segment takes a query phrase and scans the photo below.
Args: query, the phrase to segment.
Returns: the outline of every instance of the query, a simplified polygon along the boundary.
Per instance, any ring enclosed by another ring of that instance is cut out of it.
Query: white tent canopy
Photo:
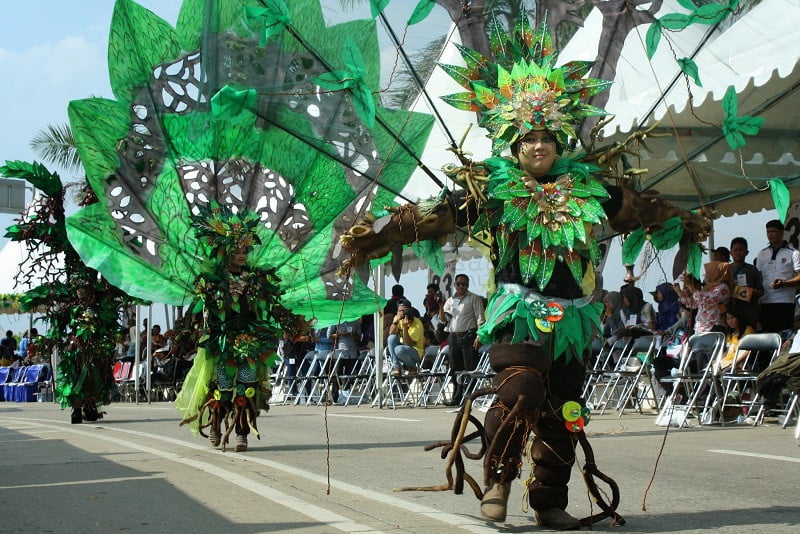
[[[772,208],[771,194],[757,191],[765,188],[771,178],[782,177],[789,188],[800,184],[800,152],[798,148],[800,87],[800,4],[795,0],[764,0],[727,27],[723,24],[715,30],[703,25],[693,25],[682,31],[669,33],[672,50],[663,39],[651,62],[647,58],[643,42],[648,26],[641,26],[627,37],[606,108],[616,118],[605,128],[606,142],[620,141],[638,127],[647,128],[659,121],[658,133],[669,133],[669,137],[649,138],[645,141],[652,153],[640,152],[641,160],[631,162],[650,171],[642,180],[642,187],[659,189],[663,197],[685,208],[695,208],[704,204],[712,205],[721,216]],[[731,150],[720,129],[724,117],[721,100],[731,84],[738,91],[739,115],[762,116],[766,119],[758,136],[749,137],[740,155]],[[586,43],[596,41],[603,18],[595,9],[587,19],[585,25],[562,52],[560,59],[590,59],[597,51]],[[689,105],[689,92],[674,58],[692,57],[698,66],[702,87],[691,84],[693,107]],[[687,12],[674,0],[666,0],[657,17],[676,12]],[[693,168],[696,181],[687,170],[687,159]]]

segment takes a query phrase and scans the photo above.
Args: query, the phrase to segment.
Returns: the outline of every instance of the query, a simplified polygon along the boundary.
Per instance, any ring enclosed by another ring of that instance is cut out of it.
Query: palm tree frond
[[[79,157],[72,131],[69,125],[65,123],[63,124],[50,124],[44,130],[40,130],[30,142],[30,147],[46,162],[57,166],[69,171],[78,172],[82,170],[82,164]]]

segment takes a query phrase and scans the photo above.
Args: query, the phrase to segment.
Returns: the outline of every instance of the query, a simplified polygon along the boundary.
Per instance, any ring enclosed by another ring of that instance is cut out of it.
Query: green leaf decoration
[[[518,248],[518,239],[515,233],[514,237],[510,238],[502,232],[497,240],[499,257],[498,260],[497,269],[501,269],[507,265],[513,258]]]
[[[409,19],[407,24],[410,26],[418,23],[425,19],[431,12],[436,4],[436,0],[420,0]]]
[[[668,14],[663,17],[658,19],[663,29],[670,30],[682,30],[692,24],[692,18],[690,15],[675,13]]]
[[[650,241],[654,248],[658,250],[667,250],[678,244],[683,235],[682,219],[678,216],[669,219],[663,223],[661,229],[652,233]]]
[[[781,222],[784,223],[787,215],[791,199],[790,193],[784,182],[779,178],[774,178],[769,181],[769,184],[773,199],[774,204]]]
[[[130,0],[118,0],[114,7],[111,30],[109,37],[109,57],[118,58],[118,61],[109,61],[109,72],[112,91],[117,99],[127,102],[132,102],[138,93],[140,87],[148,82],[152,73],[152,67],[177,56],[181,50],[177,35],[170,25],[148,10]]]
[[[686,9],[689,10],[693,12],[696,8],[697,7],[693,1],[694,0],[678,0],[679,5],[680,5]]]
[[[259,45],[263,46],[274,36],[279,34],[288,26],[292,24],[291,14],[287,6],[283,0],[262,0],[264,7],[252,6],[245,6],[244,11],[245,18],[252,23],[256,23],[263,26],[261,38]]]
[[[541,258],[538,269],[535,275],[536,282],[539,289],[543,291],[549,282],[555,267],[555,266],[557,260],[556,255],[552,250],[546,250],[541,253]]]
[[[738,116],[738,101],[734,86],[730,86],[726,92],[722,105],[725,115],[722,127],[726,140],[732,150],[737,150],[744,146],[746,142],[744,135],[757,135],[764,121],[764,117]]]
[[[639,228],[631,233],[625,240],[622,247],[622,261],[624,265],[630,265],[634,264],[646,241],[646,234],[643,228]]]
[[[332,91],[350,89],[352,93],[354,106],[359,117],[370,128],[374,127],[376,110],[374,98],[371,90],[366,80],[366,70],[361,51],[353,40],[348,37],[345,42],[342,57],[346,69],[323,74],[313,80],[323,88]]]
[[[693,13],[692,18],[693,22],[697,22],[701,24],[712,25],[725,19],[731,12],[727,5],[725,5],[714,3],[710,3],[700,7]]]
[[[506,202],[503,216],[501,220],[501,224],[506,224],[510,230],[516,230],[522,227],[526,224],[526,216],[527,204],[532,201],[529,199],[514,199],[514,200]]]
[[[216,94],[212,97],[211,104],[212,114],[218,117],[224,116],[230,118],[236,117],[244,111],[249,111],[255,109],[258,101],[258,94],[255,89],[238,87],[226,85]]]
[[[690,274],[699,280],[701,278],[702,260],[702,252],[698,244],[694,242],[689,244],[687,252],[687,268]]]
[[[420,242],[410,244],[412,249],[418,257],[426,262],[431,270],[441,277],[444,273],[445,261],[441,245],[437,240],[427,240]]]
[[[540,248],[537,248],[532,245],[530,245],[519,251],[519,262],[520,270],[524,280],[527,282],[534,277],[535,274],[539,269],[543,259],[543,255],[539,252]]]
[[[698,67],[694,60],[690,58],[686,57],[687,58],[679,58],[677,61],[682,71],[688,76],[692,78],[694,82],[698,87],[703,87],[699,77],[699,72]]]
[[[646,50],[648,58],[651,59],[658,47],[661,38],[662,26],[659,20],[654,20],[651,24],[646,34]]]
[[[388,5],[390,0],[370,0],[371,15],[373,19],[379,16]]]

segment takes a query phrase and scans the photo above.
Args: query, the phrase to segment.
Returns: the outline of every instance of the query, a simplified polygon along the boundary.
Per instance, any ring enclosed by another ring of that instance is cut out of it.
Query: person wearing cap
[[[406,299],[397,299],[397,312],[390,326],[387,345],[392,363],[391,377],[401,377],[405,369],[410,376],[416,376],[424,349],[424,325],[415,312],[410,302]]]
[[[764,294],[761,298],[761,325],[763,331],[780,333],[792,328],[794,317],[796,292],[793,286],[797,285],[800,281],[800,252],[789,244],[784,238],[784,225],[778,220],[771,220],[766,223],[766,232],[769,245],[760,251],[754,263],[761,274],[764,287]]]

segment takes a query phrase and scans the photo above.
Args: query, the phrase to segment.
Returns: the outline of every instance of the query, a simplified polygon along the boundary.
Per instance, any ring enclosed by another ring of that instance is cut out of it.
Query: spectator
[[[443,300],[442,294],[439,288],[438,284],[432,283],[427,285],[426,291],[426,295],[424,299],[423,304],[425,311],[425,317],[431,319],[438,316],[440,304]]]
[[[404,289],[402,285],[394,284],[391,290],[391,297],[387,302],[383,310],[383,332],[384,342],[388,338],[390,327],[398,310],[398,303],[400,299],[403,299],[404,293]]]
[[[753,265],[745,262],[745,258],[748,253],[748,242],[742,237],[735,237],[731,242],[731,254],[732,258],[731,269],[734,287],[731,297],[742,308],[747,324],[758,325],[760,320],[759,298],[763,295],[764,291],[761,275],[757,268]]]
[[[795,305],[795,290],[792,286],[800,282],[800,251],[789,245],[784,238],[784,225],[778,220],[770,220],[766,225],[766,232],[769,245],[760,251],[754,264],[761,274],[764,288],[764,295],[760,298],[762,331],[780,333],[791,329],[793,324]]]
[[[673,383],[669,382],[661,382],[661,379],[670,375],[672,369],[679,367],[683,345],[688,338],[689,334],[692,330],[692,311],[684,306],[680,306],[681,313],[679,318],[675,323],[665,330],[655,332],[662,336],[663,340],[658,355],[652,362],[654,375],[657,383],[664,389],[667,394],[672,394]]]
[[[17,358],[16,354],[17,346],[17,342],[11,330],[8,330],[5,337],[0,340],[0,359],[6,360],[13,361]]]
[[[726,316],[728,331],[726,337],[726,352],[725,356],[720,358],[719,365],[721,372],[728,372],[733,365],[739,368],[748,355],[750,351],[744,351],[737,354],[739,342],[743,336],[751,334],[756,332],[755,327],[747,322],[746,316],[743,309],[739,306],[729,306]]]
[[[694,334],[709,332],[715,327],[725,328],[724,321],[724,311],[730,299],[730,289],[731,279],[730,264],[712,260],[704,265],[705,275],[705,282],[702,289],[686,289],[679,293],[682,303],[689,308],[698,309],[694,322]]]
[[[620,310],[620,320],[624,327],[632,327],[636,326],[652,330],[655,324],[654,314],[652,306],[644,301],[643,294],[640,289],[632,285],[627,285],[622,287],[620,292],[622,296],[622,306]]]
[[[444,302],[440,304],[438,314],[440,320],[447,323],[450,367],[455,377],[460,372],[475,370],[477,363],[477,351],[480,342],[477,337],[477,329],[484,323],[484,304],[482,298],[469,291],[469,278],[464,274],[457,274],[455,278],[455,293]],[[452,405],[458,405],[461,401],[463,385],[457,381],[452,398],[445,404]]]
[[[359,360],[359,353],[358,342],[361,336],[360,322],[356,320],[343,322],[337,325],[333,325],[327,328],[326,337],[332,341],[333,350],[341,351],[341,356],[338,361],[338,367],[330,374],[335,375],[330,382],[331,385],[329,402],[333,403],[337,403],[339,398],[339,385],[338,374],[351,374]]]
[[[616,291],[611,291],[606,294],[603,299],[604,307],[604,311],[601,317],[603,328],[603,335],[605,339],[612,338],[615,332],[622,328],[623,324],[621,320],[620,311],[622,307],[622,294]]]
[[[402,375],[404,368],[412,376],[417,374],[423,351],[423,344],[424,330],[421,320],[416,317],[410,302],[405,299],[399,299],[397,313],[390,327],[387,343],[393,367],[390,374],[394,377],[398,377]]]
[[[713,261],[718,261],[728,263],[731,261],[731,254],[729,249],[723,246],[721,246],[714,249],[712,256]]]
[[[679,298],[672,285],[666,282],[658,285],[652,294],[658,306],[658,310],[656,315],[655,328],[658,331],[664,331],[671,327],[681,316]]]

